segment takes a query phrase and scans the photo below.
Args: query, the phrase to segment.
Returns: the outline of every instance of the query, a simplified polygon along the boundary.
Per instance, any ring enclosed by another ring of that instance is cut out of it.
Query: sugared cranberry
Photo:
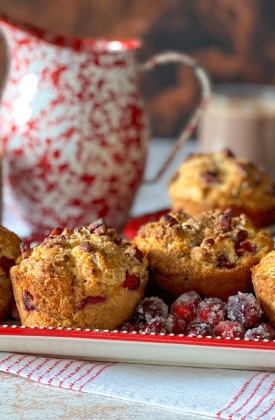
[[[135,313],[134,318],[140,321],[147,322],[148,322],[153,318],[160,317],[167,318],[168,314],[168,307],[164,302],[163,300],[157,297],[150,297],[148,298],[144,298],[139,304],[136,309]]]
[[[130,274],[127,270],[126,275],[124,282],[122,283],[122,287],[127,288],[130,290],[134,291],[138,289],[140,285],[140,279],[137,275],[133,274]]]
[[[187,325],[185,320],[179,317],[175,314],[169,314],[166,320],[166,329],[168,333],[179,334],[184,334],[186,329],[186,325]]]
[[[209,324],[203,323],[195,322],[190,324],[189,324],[186,329],[186,333],[187,335],[196,336],[213,336],[213,332],[211,327]]]
[[[261,339],[274,340],[275,338],[275,332],[274,328],[270,325],[266,323],[261,323],[258,325],[251,329],[248,329],[245,334],[245,338],[248,339]]]
[[[243,338],[245,333],[245,329],[240,323],[233,321],[227,320],[225,320],[218,323],[214,328],[214,335],[217,336],[224,338],[228,337],[229,338]]]
[[[153,318],[145,324],[143,326],[141,330],[142,332],[151,333],[166,333],[167,331],[166,327],[167,329],[166,319],[162,317],[155,317],[157,318]]]
[[[132,321],[127,321],[123,323],[120,328],[120,331],[134,332],[135,330],[136,332],[140,331],[143,325],[140,323]]]
[[[79,304],[78,307],[78,309],[83,309],[85,306],[90,305],[98,304],[103,302],[106,301],[106,297],[104,296],[100,296],[101,295],[97,296],[87,296],[84,298],[82,300]]]
[[[187,322],[190,322],[194,320],[196,315],[197,306],[202,300],[199,294],[193,291],[189,292],[187,292],[178,297],[175,301],[171,306],[171,313],[176,315]]]
[[[252,327],[255,323],[259,322],[263,313],[259,303],[256,299],[252,293],[243,293],[239,292],[238,294],[233,296],[229,297],[227,305],[227,316],[230,320],[240,322],[244,327],[248,328]]]
[[[199,303],[197,310],[196,317],[196,321],[200,323],[204,323],[208,324],[212,326],[217,325],[221,320],[222,322],[225,318],[226,312],[226,303],[221,300],[218,298],[207,298],[205,299]]]
[[[22,295],[22,299],[24,306],[25,310],[30,311],[36,310],[35,309],[35,307],[32,302],[34,298],[32,294],[27,290],[24,290]]]

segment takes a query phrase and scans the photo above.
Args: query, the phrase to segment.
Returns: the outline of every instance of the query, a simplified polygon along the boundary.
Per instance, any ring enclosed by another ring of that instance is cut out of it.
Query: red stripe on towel
[[[53,370],[56,366],[62,362],[62,360],[58,360],[54,363],[44,372],[37,378],[37,381],[40,382],[43,380],[43,377]]]
[[[58,387],[61,388],[62,388],[62,386],[65,380],[66,380],[73,376],[83,367],[88,364],[90,363],[84,363],[80,365],[78,363],[78,365],[74,370],[58,383]]]
[[[258,401],[246,415],[245,417],[252,412],[255,408],[259,406],[259,405],[270,393],[273,390],[275,386],[275,381],[273,381],[271,385],[269,387],[267,391]],[[259,416],[255,417],[255,420],[257,420],[265,415],[275,404],[275,400],[274,398],[270,405],[266,407]]]
[[[252,391],[250,393],[245,399],[241,405],[235,410],[234,411],[233,413],[229,414],[228,418],[231,419],[232,419],[233,415],[237,413],[251,400],[258,390],[260,386],[261,386],[265,379],[269,377],[270,375],[271,374],[266,374],[260,379],[254,387]]]
[[[33,358],[31,359],[33,360],[30,360],[22,366],[15,372],[16,375],[20,375],[20,374],[23,370],[29,366],[39,358],[37,357]]]
[[[112,366],[116,364],[115,363],[111,363],[107,364],[106,362],[105,366],[104,366],[100,369],[91,377],[83,384],[78,388],[78,392],[79,391],[81,392],[84,387],[90,382],[93,380],[107,368]]]
[[[50,378],[49,379],[47,383],[50,385],[55,378],[57,377],[68,368],[75,362],[73,361],[71,361],[64,365],[62,369],[61,369],[54,375]]]
[[[20,357],[16,355],[12,355],[14,356],[16,360],[12,363],[6,367],[5,371],[8,372],[17,364],[21,362],[23,360],[29,356],[25,355],[21,357]]]
[[[250,379],[245,382],[238,392],[231,400],[228,404],[227,406],[226,406],[218,412],[216,413],[216,417],[219,418],[221,417],[221,413],[231,407],[238,399],[243,393],[255,377],[261,375],[261,372],[257,372],[257,373],[253,375]]]
[[[81,380],[84,376],[90,373],[97,367],[102,365],[102,363],[98,363],[92,366],[92,367],[88,369],[73,382],[70,383],[69,388],[69,389],[73,389],[73,388],[77,382]]]
[[[51,359],[47,358],[45,359],[37,366],[30,372],[28,373],[26,377],[29,379],[30,379],[33,374],[44,366],[44,365]]]

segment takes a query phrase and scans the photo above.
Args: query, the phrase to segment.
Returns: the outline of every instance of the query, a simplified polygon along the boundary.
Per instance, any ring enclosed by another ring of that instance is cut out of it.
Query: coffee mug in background
[[[199,147],[200,151],[207,152],[220,150],[224,148],[229,148],[237,155],[245,158],[259,165],[269,173],[271,177],[275,180],[275,86],[246,84],[242,83],[240,84],[226,84],[217,86],[213,88],[213,92],[206,108],[203,113],[199,128]]]

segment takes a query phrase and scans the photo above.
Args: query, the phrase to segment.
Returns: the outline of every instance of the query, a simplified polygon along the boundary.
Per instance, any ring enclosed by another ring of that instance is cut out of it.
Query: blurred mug
[[[259,165],[268,172],[271,177],[275,180],[275,86],[246,84],[226,84],[217,86],[213,89],[213,93],[203,114],[199,129],[199,149],[203,152],[207,152],[220,150],[224,148],[228,148],[238,156],[245,158]]]

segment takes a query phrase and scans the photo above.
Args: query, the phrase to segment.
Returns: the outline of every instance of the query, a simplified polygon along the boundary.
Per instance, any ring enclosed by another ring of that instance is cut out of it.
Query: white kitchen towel
[[[0,370],[47,385],[69,390],[96,394],[168,408],[222,419],[239,420],[268,420],[275,419],[275,373],[221,369],[178,367],[135,364],[80,361],[68,359],[58,359],[19,354],[0,352]]]

